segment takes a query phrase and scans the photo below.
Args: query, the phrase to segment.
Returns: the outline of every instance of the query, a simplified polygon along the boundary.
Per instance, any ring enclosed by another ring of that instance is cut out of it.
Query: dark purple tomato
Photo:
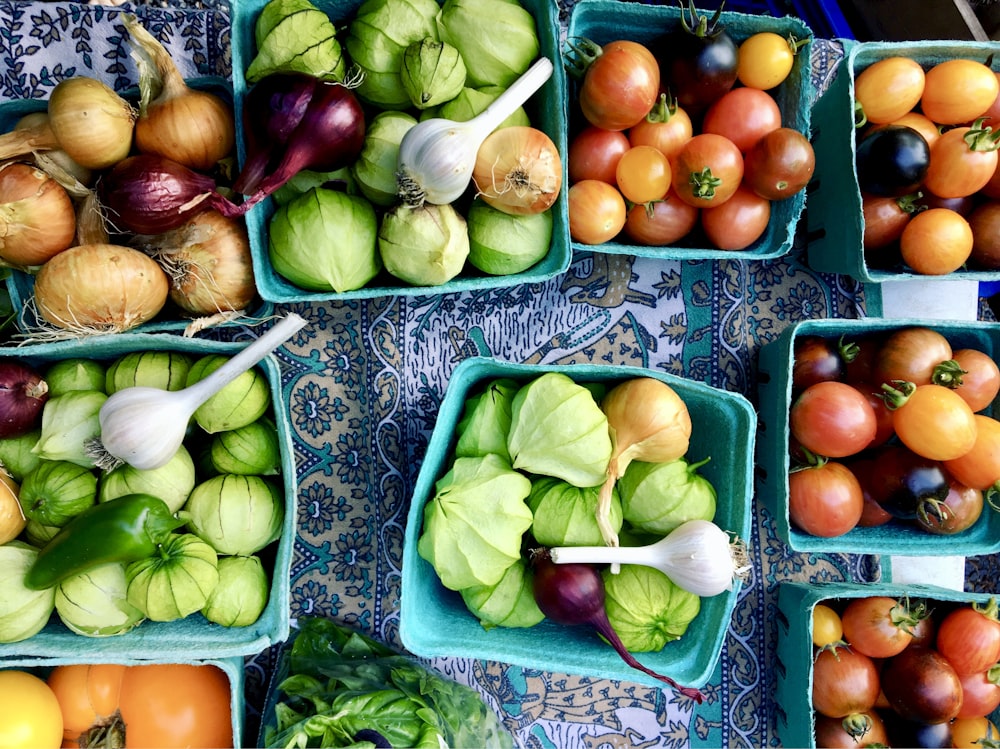
[[[917,191],[928,169],[930,160],[930,149],[925,139],[914,129],[904,126],[888,126],[867,134],[856,146],[856,163],[859,186],[862,192],[885,196],[902,196]]]
[[[660,38],[652,47],[661,67],[661,88],[670,91],[684,110],[693,115],[699,115],[723,95],[732,89],[737,79],[739,58],[738,47],[720,21],[721,7],[710,18],[706,15],[699,15],[692,1],[686,15],[682,11],[680,27]]]

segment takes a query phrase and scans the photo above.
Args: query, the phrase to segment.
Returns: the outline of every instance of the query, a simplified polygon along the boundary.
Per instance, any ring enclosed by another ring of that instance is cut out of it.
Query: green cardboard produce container
[[[626,665],[611,647],[584,628],[563,627],[546,620],[531,628],[483,628],[456,592],[444,588],[432,566],[417,553],[417,543],[422,530],[424,505],[433,497],[435,482],[446,472],[455,443],[455,430],[468,395],[498,376],[527,382],[546,372],[562,372],[578,383],[614,383],[638,376],[654,377],[670,385],[686,402],[694,425],[688,454],[695,461],[711,455],[711,460],[698,471],[711,482],[719,494],[715,523],[749,543],[755,415],[752,406],[743,396],[662,372],[627,366],[578,365],[529,365],[477,357],[465,360],[455,369],[443,399],[414,490],[404,538],[400,626],[400,636],[405,647],[419,656],[459,656],[494,660],[530,668],[636,682],[662,687],[661,683]],[[740,590],[738,581],[730,592],[702,599],[700,612],[681,638],[669,643],[660,652],[636,654],[641,662],[687,686],[702,687],[714,671]]]
[[[1000,271],[959,270],[942,276],[931,276],[902,271],[886,270],[870,266],[866,260],[863,246],[864,226],[861,195],[856,168],[856,138],[854,104],[856,75],[879,60],[899,56],[913,58],[927,70],[933,65],[949,59],[966,58],[985,62],[996,53],[996,45],[988,42],[947,41],[853,42],[849,40],[845,43],[845,54],[829,87],[816,103],[813,115],[816,169],[807,218],[809,240],[807,252],[809,265],[819,271],[846,274],[863,283],[875,283],[912,279],[966,279],[984,281],[1000,279]],[[993,59],[993,70],[1000,70],[1000,59]]]
[[[177,665],[209,665],[217,667],[225,673],[230,683],[233,741],[232,747],[242,747],[245,701],[244,692],[245,676],[243,658],[225,658],[198,660],[180,657],[168,660],[150,660],[138,661],[110,653],[93,657],[88,653],[82,653],[77,656],[52,658],[5,658],[0,664],[0,668],[7,670],[23,670],[45,679],[54,667],[63,665],[94,664],[149,665],[153,663]]]
[[[674,259],[725,259],[762,260],[780,257],[788,253],[792,246],[798,222],[806,201],[806,189],[786,199],[772,202],[770,220],[763,235],[744,250],[730,251],[712,247],[696,228],[691,238],[672,246],[648,246],[630,242],[624,232],[612,240],[599,245],[589,245],[573,242],[573,250]],[[579,0],[572,9],[568,27],[568,38],[585,37],[602,45],[621,38],[649,45],[664,33],[680,28],[683,10],[674,3],[651,4],[616,0]],[[814,93],[807,52],[796,56],[792,70],[787,80],[771,92],[782,114],[782,125],[795,129],[809,137],[811,129],[811,110]],[[801,20],[793,16],[777,17],[723,11],[719,20],[737,44],[758,31],[772,31],[784,37],[793,35],[798,39],[812,38],[812,30]],[[567,86],[568,122],[578,113],[577,87],[571,79]]]
[[[876,596],[917,599],[924,598],[943,604],[986,603],[991,595],[957,591],[928,584],[908,584],[904,586],[890,583],[863,584],[843,583],[819,583],[781,582],[778,593],[776,687],[775,700],[777,733],[783,746],[813,749],[817,746],[815,738],[815,713],[812,708],[813,655],[814,651],[811,638],[814,607],[819,603]]]
[[[801,552],[936,556],[989,554],[1000,550],[1000,515],[986,507],[979,520],[966,531],[951,536],[935,536],[916,527],[893,521],[886,525],[874,527],[857,527],[839,537],[825,538],[811,535],[798,530],[791,524],[788,512],[789,430],[789,410],[791,401],[793,350],[796,337],[815,335],[836,339],[843,335],[848,341],[866,334],[920,326],[929,327],[943,334],[955,348],[976,348],[996,359],[1000,356],[1000,326],[981,322],[933,321],[869,318],[860,320],[834,319],[817,319],[801,321],[786,328],[778,338],[761,348],[759,358],[758,387],[761,427],[757,454],[758,476],[758,494],[774,517],[777,534],[792,550]]]
[[[482,274],[467,262],[462,272],[452,280],[437,286],[412,286],[383,271],[364,287],[343,293],[305,290],[276,273],[270,261],[268,245],[268,227],[275,210],[275,202],[269,198],[248,210],[247,219],[256,279],[262,298],[272,302],[307,302],[372,298],[393,295],[420,295],[468,291],[478,291],[546,281],[566,271],[573,256],[569,241],[566,165],[562,164],[563,187],[555,204],[550,209],[553,213],[553,233],[549,253],[531,268],[516,274],[497,276]],[[560,60],[558,8],[551,0],[518,0],[535,18],[541,55],[553,60],[555,70],[552,76],[524,106],[533,124],[549,136],[563,155],[566,151],[566,127],[562,102],[565,98],[565,82]],[[237,116],[237,148],[240,165],[245,163],[247,146],[243,117],[243,103],[248,87],[244,74],[257,52],[254,37],[256,19],[268,0],[231,0],[233,76]],[[344,25],[361,4],[361,0],[315,0],[314,4],[339,25]],[[335,253],[336,243],[321,237],[321,242]]]
[[[17,312],[16,325],[21,332],[32,331],[48,324],[37,315],[32,301],[34,285],[34,275],[13,268],[5,281],[13,308]],[[164,310],[152,320],[133,329],[137,333],[182,332],[193,319],[184,315],[168,300]],[[46,110],[47,100],[30,99],[0,102],[0,132],[10,132],[22,116]],[[187,80],[188,85],[195,89],[209,91],[218,95],[229,101],[233,100],[232,87],[227,80],[216,77],[204,77]],[[252,318],[265,319],[272,311],[273,305],[257,297],[247,314]],[[138,98],[137,90],[130,89],[121,94],[132,101]],[[240,320],[236,319],[218,324],[225,327],[241,324]]]
[[[45,627],[33,637],[17,642],[0,644],[0,658],[23,656],[78,659],[83,655],[94,662],[113,657],[143,660],[222,658],[255,654],[287,638],[290,626],[289,597],[289,579],[295,534],[297,486],[286,393],[278,363],[273,354],[264,358],[257,366],[268,381],[272,402],[272,412],[278,434],[281,457],[281,470],[285,501],[283,524],[279,540],[263,553],[265,564],[273,557],[268,602],[257,622],[244,627],[226,627],[210,622],[199,613],[171,622],[145,621],[125,634],[100,638],[81,636],[68,629],[54,612]],[[124,333],[93,338],[0,349],[0,357],[24,362],[42,369],[55,362],[71,358],[82,358],[110,362],[129,352],[156,350],[188,353],[196,359],[208,355],[233,356],[244,348],[246,344],[187,338],[170,334]]]

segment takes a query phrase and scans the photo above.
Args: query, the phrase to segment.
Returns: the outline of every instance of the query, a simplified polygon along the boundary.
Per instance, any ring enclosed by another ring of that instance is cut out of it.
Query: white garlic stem
[[[183,441],[189,421],[197,408],[241,374],[247,371],[293,335],[306,324],[305,318],[293,313],[282,319],[264,334],[197,383],[178,391],[170,391],[148,387],[129,387],[112,394],[100,409],[99,418],[103,452],[138,469],[154,469],[165,465],[176,453]]]
[[[438,205],[451,203],[461,197],[470,183],[477,155],[482,142],[548,80],[553,71],[553,63],[547,58],[540,58],[480,114],[465,123],[439,118],[427,119],[410,128],[401,140],[397,162],[397,175],[400,195],[406,203],[421,205],[426,201]]]

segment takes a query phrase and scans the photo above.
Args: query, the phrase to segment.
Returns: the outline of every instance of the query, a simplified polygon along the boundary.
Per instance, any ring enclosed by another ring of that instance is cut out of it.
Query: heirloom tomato
[[[853,649],[873,658],[886,658],[898,654],[912,642],[912,635],[910,629],[916,622],[918,617],[911,611],[906,603],[887,596],[866,596],[852,599],[843,610],[841,618],[845,639]]]
[[[590,126],[585,128],[573,138],[568,148],[567,165],[569,181],[573,183],[586,179],[595,179],[614,185],[618,162],[622,156],[630,147],[629,141],[625,134],[620,131],[612,131]]]
[[[812,622],[812,641],[815,647],[822,648],[840,641],[843,637],[843,629],[840,617],[834,609],[824,604],[817,604],[813,607]]]
[[[1000,93],[1000,82],[992,70],[984,64],[975,60],[956,58],[937,63],[926,72],[923,92],[920,101],[921,110],[926,116],[939,125],[958,125],[971,122],[985,113],[994,103]]]
[[[922,326],[912,326],[893,331],[881,342],[875,361],[872,377],[873,382],[878,385],[896,380],[912,382],[917,385],[930,383],[935,367],[952,358],[953,350],[947,338],[936,330]]]
[[[616,170],[616,183],[623,196],[631,203],[644,204],[664,197],[671,183],[671,167],[667,157],[657,149],[651,146],[635,146],[626,151],[619,160]]]
[[[981,516],[984,508],[983,492],[975,488],[966,486],[952,479],[949,483],[948,494],[941,500],[928,500],[922,503],[916,518],[916,523],[925,530],[936,535],[951,535],[962,532],[976,523]]]
[[[961,268],[971,256],[974,242],[973,231],[968,221],[958,212],[944,208],[933,208],[916,214],[904,229],[900,239],[900,248],[904,262],[918,274],[929,275],[945,275]]]
[[[627,214],[625,200],[616,187],[599,180],[590,179],[579,181],[571,186],[568,192],[568,207],[571,238],[584,244],[596,245],[610,240],[617,236],[624,226]]]
[[[648,115],[628,130],[627,138],[632,146],[646,145],[655,147],[671,159],[693,135],[693,125],[690,117],[685,110],[678,105],[675,100],[669,100],[666,94],[661,94],[660,98]]]
[[[991,405],[1000,392],[1000,369],[992,357],[977,349],[965,348],[954,351],[952,359],[962,371],[955,384],[950,385],[969,405],[976,412],[981,411]]]
[[[701,212],[701,224],[706,236],[714,247],[724,250],[741,250],[747,248],[761,237],[767,229],[771,213],[770,201],[760,196],[744,185],[740,185],[734,194],[721,205],[704,208]]]
[[[863,225],[863,247],[867,250],[881,249],[898,241],[905,227],[916,210],[915,200],[916,194],[899,197],[873,195],[865,193],[862,197]]]
[[[968,217],[968,221],[973,234],[973,248],[969,259],[979,268],[990,270],[1000,269],[1000,200],[989,200],[976,207]]]
[[[793,67],[796,54],[809,40],[799,40],[792,37],[784,37],[774,32],[764,31],[753,34],[740,43],[738,49],[738,63],[737,78],[744,86],[764,90],[769,90],[781,84],[789,75]]]
[[[803,335],[795,338],[793,344],[792,387],[793,393],[799,393],[817,382],[843,379],[844,372],[844,362],[836,344],[820,335]]]
[[[858,480],[846,466],[836,461],[829,460],[821,464],[791,471],[788,477],[789,490],[788,501],[789,518],[793,526],[810,535],[822,537],[833,537],[845,534],[858,525],[864,506],[864,500]]]
[[[645,205],[634,205],[629,209],[624,229],[629,238],[642,245],[653,246],[671,245],[687,236],[698,224],[699,210],[678,199],[675,195],[669,192],[664,198]]]
[[[995,666],[986,670],[970,674],[960,674],[959,678],[962,686],[963,702],[957,718],[969,718],[989,716],[1000,704],[1000,685],[997,681],[1000,676],[999,670]]]
[[[884,721],[877,711],[870,710],[842,719],[837,719],[817,714],[815,721],[815,732],[816,746],[831,749],[858,749],[862,747],[879,747],[890,746]]]
[[[920,100],[925,84],[925,73],[921,65],[911,58],[900,56],[893,56],[877,61],[857,74],[855,78],[855,99],[868,122],[880,124],[893,122],[912,110]]]
[[[780,127],[769,132],[759,139],[745,156],[744,171],[744,182],[759,195],[770,200],[779,200],[792,196],[805,188],[815,172],[815,153],[809,140],[796,129]]]
[[[971,450],[958,458],[945,461],[944,465],[954,478],[963,484],[984,491],[988,490],[1000,481],[1000,422],[993,418],[982,414],[976,414],[976,439]]]
[[[880,690],[878,669],[872,659],[847,647],[820,650],[813,661],[813,681],[812,700],[815,711],[832,718],[843,718],[853,714],[867,712],[875,705]]]
[[[1000,658],[1000,623],[997,619],[997,608],[995,602],[982,606],[970,604],[961,606],[948,614],[940,621],[935,642],[936,649],[949,663],[957,674],[971,674],[984,671],[997,663]]]
[[[980,749],[1000,740],[1000,730],[986,717],[963,718],[958,716],[952,723],[952,746],[956,749]]]
[[[626,40],[612,41],[599,48],[587,40],[579,40],[585,58],[589,54],[592,58],[586,66],[578,97],[579,104],[584,116],[592,125],[609,130],[625,130],[639,123],[651,110],[660,92],[660,75],[658,63],[648,48],[637,42]]]
[[[962,702],[961,686],[957,673],[948,660],[939,652],[930,648],[908,648],[884,662],[882,673],[882,689],[890,705],[900,717],[910,721],[929,724],[946,723],[956,717]]]
[[[814,454],[836,458],[845,457],[856,454],[867,447],[875,437],[877,430],[876,416],[866,397],[849,384],[835,381],[818,382],[805,390],[795,399],[790,409],[789,420],[791,434],[800,444]]]
[[[742,153],[746,154],[763,136],[781,127],[781,112],[774,98],[764,91],[754,88],[740,87],[730,90],[712,104],[705,113],[702,123],[701,132],[720,135],[732,141]]]
[[[932,460],[943,461],[956,459],[968,453],[976,443],[977,425],[974,413],[964,399],[951,389],[940,385],[928,384],[907,388],[898,388],[906,400],[893,408],[893,427],[900,441],[916,454]],[[898,403],[895,393],[889,392],[887,397]]]
[[[997,143],[992,130],[978,121],[974,127],[956,127],[943,133],[930,148],[930,163],[922,186],[940,198],[959,198],[971,196],[986,187],[998,166]]]
[[[738,148],[725,137],[710,133],[699,133],[686,142],[678,152],[673,163],[672,185],[675,193],[682,200],[698,208],[703,208],[722,204],[734,194],[741,183],[744,172],[743,158]]]

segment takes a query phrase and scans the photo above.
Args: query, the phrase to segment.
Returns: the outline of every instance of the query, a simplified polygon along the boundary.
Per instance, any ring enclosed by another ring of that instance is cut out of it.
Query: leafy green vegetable
[[[612,447],[607,418],[595,401],[590,391],[560,372],[547,372],[521,388],[512,402],[512,423],[507,445],[515,468],[533,473],[560,478],[575,486],[586,487],[601,485],[606,478]]]
[[[684,457],[676,460],[662,463],[632,461],[617,484],[625,520],[640,530],[661,535],[666,535],[683,523],[691,519],[713,520],[716,509],[716,492],[711,483],[697,472],[709,459],[691,465]]]
[[[484,391],[466,400],[462,417],[457,426],[456,430],[458,438],[454,454],[459,457],[472,457],[485,455],[491,453],[497,454],[509,462],[510,458],[507,446],[507,439],[510,428],[512,400],[519,386],[513,379],[501,378],[488,383]]]
[[[605,584],[605,608],[610,622],[629,652],[652,652],[661,650],[667,643],[681,637],[700,610],[700,597],[679,587],[660,571],[647,565],[621,565],[620,573],[614,574],[608,569],[601,573]]]
[[[456,590],[481,585],[496,585],[506,570],[520,558],[522,535],[531,525],[532,513],[524,501],[530,490],[530,481],[497,455],[489,454],[482,457],[457,458],[451,469],[436,483],[436,495],[424,506],[424,526],[417,548],[419,554],[433,566],[445,588]]]
[[[279,685],[269,693],[263,718],[260,745],[266,747],[373,747],[366,739],[373,731],[394,747],[482,747],[486,749],[509,749],[514,741],[475,690],[444,678],[366,636],[321,617],[299,617],[298,628],[279,666]]]
[[[600,487],[579,488],[559,479],[546,477],[534,480],[527,502],[533,514],[532,533],[537,541],[544,546],[596,546],[604,543],[596,518],[596,512]],[[613,489],[609,521],[617,532],[622,527],[622,511],[617,491]]]

